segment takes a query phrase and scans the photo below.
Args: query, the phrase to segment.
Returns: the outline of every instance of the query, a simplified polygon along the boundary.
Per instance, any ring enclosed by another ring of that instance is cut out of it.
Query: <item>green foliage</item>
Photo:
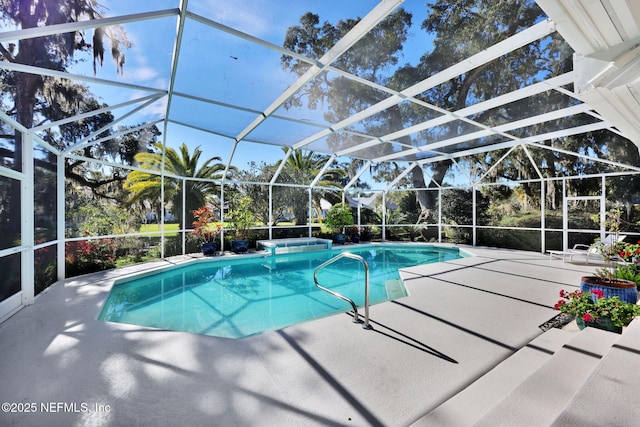
[[[415,192],[405,192],[399,203],[399,209],[405,216],[404,220],[409,223],[414,224],[418,223],[421,211],[421,209],[419,205],[416,197]]]
[[[35,293],[38,294],[57,280],[57,266],[56,251],[57,247],[55,245],[51,246],[47,246],[34,251],[34,279]],[[44,239],[37,242],[38,244],[45,243]]]
[[[286,205],[287,198],[286,191],[280,191],[285,187],[274,187],[271,193],[269,185],[261,184],[250,184],[256,182],[260,182],[267,183],[271,181],[277,169],[276,165],[268,164],[264,161],[256,162],[251,161],[248,165],[248,168],[238,172],[238,180],[248,182],[248,183],[241,186],[242,191],[253,200],[253,209],[256,219],[264,224],[269,225],[270,215],[270,209],[269,198],[272,197],[273,219],[271,225],[275,225],[285,220],[287,212]]]
[[[560,295],[561,299],[555,304],[554,308],[578,318],[582,318],[586,322],[600,322],[604,318],[609,318],[615,325],[620,327],[628,325],[635,317],[640,315],[640,306],[634,304],[621,301],[619,297],[614,297],[604,298],[602,290],[593,290],[589,292],[582,292],[578,290],[570,292],[561,290]]]
[[[68,215],[76,226],[76,232],[80,232],[90,235],[109,235],[129,232],[134,230],[138,224],[133,223],[132,219],[128,212],[109,203],[94,201],[94,203],[87,203],[74,210],[69,208]]]
[[[255,217],[252,211],[252,200],[249,196],[244,196],[232,201],[232,208],[229,212],[229,224],[233,227],[235,238],[239,240],[248,238],[249,232],[255,225]]]
[[[345,226],[353,225],[354,223],[352,211],[348,204],[340,203],[332,206],[327,213],[325,220],[325,225],[331,230],[336,233],[344,233]]]
[[[124,186],[129,191],[130,196],[127,202],[129,205],[147,200],[157,207],[157,211],[161,211],[161,201],[162,177],[159,173],[163,168],[163,146],[160,142],[154,145],[157,151],[153,153],[142,152],[135,155],[135,160],[139,163],[141,168],[148,169],[158,173],[152,173],[136,170],[130,172]],[[220,179],[225,168],[224,164],[220,163],[221,158],[216,156],[209,158],[200,165],[200,158],[203,153],[198,146],[191,154],[187,145],[183,143],[177,151],[171,148],[167,147],[165,151],[164,171],[176,176],[197,178],[208,180],[216,180]],[[186,212],[187,216],[185,224],[193,222],[192,211],[205,204],[209,194],[217,194],[220,186],[210,181],[186,181],[183,189],[182,180],[164,179],[164,185],[165,199],[173,201],[173,214],[181,220],[182,212],[182,193],[186,191]]]
[[[308,185],[313,181],[317,179],[320,172],[331,157],[313,152],[299,149],[295,149],[289,155],[286,160],[285,166],[282,171],[279,181],[304,185]],[[297,225],[303,225],[307,223],[308,213],[308,193],[305,188],[285,187],[280,191],[286,195],[286,205],[291,207],[295,217],[295,221]],[[344,169],[334,167],[326,169],[318,180],[317,185],[321,187],[332,188],[338,189],[342,187],[339,182],[341,178],[345,177],[347,173]],[[312,203],[318,212],[320,209],[320,200],[322,196],[326,196],[326,192],[314,192],[312,195]],[[286,152],[289,149],[282,149]],[[280,162],[275,165],[279,166]]]
[[[442,191],[442,210],[443,222],[456,225],[469,225],[473,224],[473,201],[472,190],[456,189],[458,190],[446,190]],[[484,216],[484,212],[487,212],[487,207],[490,201],[479,192],[476,196],[478,219],[482,220]]]
[[[627,280],[635,282],[638,287],[640,287],[640,268],[638,264],[630,264],[626,265],[621,265],[616,268],[614,272],[615,279],[620,279]]]

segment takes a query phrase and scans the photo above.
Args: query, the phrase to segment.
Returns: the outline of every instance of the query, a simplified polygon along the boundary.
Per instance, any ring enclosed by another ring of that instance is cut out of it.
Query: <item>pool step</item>
[[[635,401],[640,390],[640,371],[638,367],[640,360],[640,320],[635,320],[630,324],[598,365],[594,372],[576,394],[570,403],[555,421],[553,425],[566,427],[581,426],[593,423],[588,420],[607,420],[611,425],[624,426],[637,426],[640,419],[640,407]]]
[[[386,281],[385,282],[385,289],[388,300],[394,300],[402,298],[408,296],[408,293],[405,287],[403,282],[399,279],[391,279]]]
[[[493,369],[463,390],[417,421],[414,426],[466,426],[471,425],[481,417],[491,408],[497,404],[523,381],[543,365],[558,351],[574,337],[574,333],[554,328],[537,337]]]
[[[587,328],[580,332],[532,375],[524,381],[498,404],[480,419],[475,425],[480,426],[513,425],[540,426],[550,426],[571,401],[576,393],[585,383],[592,374],[604,356],[621,335],[593,328]]]
[[[544,333],[466,388],[417,421],[415,426],[509,426],[513,425],[542,426],[572,426],[587,425],[589,419],[602,419],[603,407],[609,406],[617,410],[606,417],[617,425],[634,425],[635,420],[640,419],[640,410],[631,405],[630,409],[625,409],[627,404],[615,400],[619,398],[618,388],[638,389],[640,374],[636,368],[640,353],[640,322],[635,321],[620,335],[593,328],[587,328],[580,332],[552,329]],[[622,362],[627,362],[628,370],[620,369]]]

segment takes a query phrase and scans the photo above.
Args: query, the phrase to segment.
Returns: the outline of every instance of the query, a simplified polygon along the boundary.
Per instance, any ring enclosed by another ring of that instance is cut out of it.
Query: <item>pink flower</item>
[[[582,319],[586,322],[590,322],[592,320],[592,316],[588,313],[585,313],[582,317]]]
[[[596,290],[592,290],[591,293],[596,296],[597,299],[602,298],[604,297],[604,293],[603,291],[599,289],[594,289]]]

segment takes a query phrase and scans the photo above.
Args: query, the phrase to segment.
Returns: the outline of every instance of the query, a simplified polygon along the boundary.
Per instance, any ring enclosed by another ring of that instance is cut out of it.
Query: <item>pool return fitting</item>
[[[314,273],[314,281],[316,286],[320,289],[334,296],[347,302],[352,306],[354,314],[353,321],[355,323],[362,323],[359,318],[358,309],[353,300],[327,288],[320,285],[317,278],[317,274],[319,270],[345,257],[357,260],[363,264],[365,273],[365,277],[364,310],[365,308],[364,322],[362,326],[365,329],[374,329],[369,323],[369,267],[365,260],[360,256],[348,252],[344,252],[327,261],[315,268]]]

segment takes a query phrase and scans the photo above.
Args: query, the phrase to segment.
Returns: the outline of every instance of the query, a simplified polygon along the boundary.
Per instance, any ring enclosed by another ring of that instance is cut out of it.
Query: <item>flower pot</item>
[[[622,327],[616,325],[608,318],[603,318],[594,321],[587,322],[583,319],[579,317],[575,319],[580,330],[582,330],[586,327],[592,327],[612,332],[620,334],[622,333]]]
[[[360,241],[360,235],[356,233],[351,235],[351,241],[354,243],[359,243]]]
[[[201,248],[203,255],[208,256],[216,255],[215,254],[217,248],[217,244],[214,242],[206,242],[201,244]]]
[[[235,253],[244,253],[248,251],[249,247],[249,240],[247,239],[244,239],[240,240],[232,240],[231,243],[231,251]]]
[[[341,245],[345,244],[346,240],[346,235],[341,233],[340,233],[333,235],[333,243],[337,244],[341,244]]]
[[[603,291],[605,298],[616,296],[622,301],[634,304],[638,301],[638,290],[635,282],[621,279],[606,279],[594,276],[585,276],[581,278],[580,290],[583,292],[589,292],[598,289]]]

